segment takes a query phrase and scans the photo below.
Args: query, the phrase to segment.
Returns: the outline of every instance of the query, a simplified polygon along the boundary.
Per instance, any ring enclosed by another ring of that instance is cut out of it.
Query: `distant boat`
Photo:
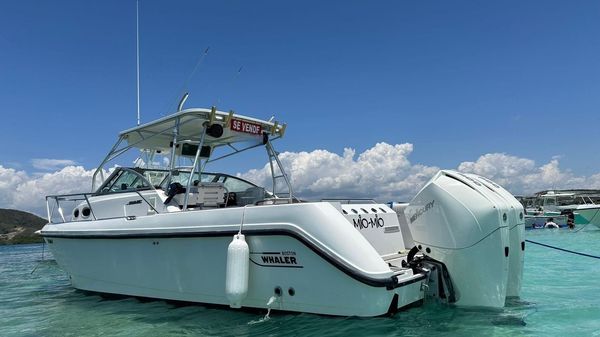
[[[548,228],[547,223],[551,222],[555,223],[559,228],[564,228],[568,227],[568,222],[569,220],[567,215],[551,215],[553,216],[527,214],[525,217],[525,229],[539,229]]]
[[[600,228],[600,204],[596,204],[592,195],[579,192],[546,191],[532,198],[526,199],[530,203],[525,205],[528,216],[537,212],[543,214],[536,214],[546,217],[557,217],[561,215],[572,215],[575,225],[582,225],[591,224]]]

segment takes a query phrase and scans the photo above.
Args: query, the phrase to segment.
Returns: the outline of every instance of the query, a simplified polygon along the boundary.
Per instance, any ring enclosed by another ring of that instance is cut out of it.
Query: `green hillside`
[[[34,233],[36,231],[42,228],[47,222],[47,220],[30,213],[22,211],[9,209],[0,209],[0,244],[11,244],[34,243],[42,243],[42,238]]]

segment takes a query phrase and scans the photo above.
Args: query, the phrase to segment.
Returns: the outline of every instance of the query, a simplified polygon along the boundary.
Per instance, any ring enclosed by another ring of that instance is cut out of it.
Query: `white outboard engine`
[[[524,260],[525,238],[525,228],[524,209],[521,203],[509,192],[497,184],[487,178],[472,174],[465,174],[468,176],[480,182],[491,190],[497,193],[508,202],[511,206],[509,214],[509,239],[510,243],[509,250],[509,272],[507,290],[507,297],[519,297],[521,288]]]
[[[511,212],[511,204],[498,193],[483,184],[473,175],[468,176],[459,172],[443,170],[437,173],[419,192],[405,209],[405,215],[416,246],[424,257],[421,262],[424,267],[430,269],[439,281],[435,282],[440,290],[433,290],[441,297],[445,297],[448,302],[463,306],[504,307],[509,279],[509,255],[510,251],[509,228],[509,216]]]

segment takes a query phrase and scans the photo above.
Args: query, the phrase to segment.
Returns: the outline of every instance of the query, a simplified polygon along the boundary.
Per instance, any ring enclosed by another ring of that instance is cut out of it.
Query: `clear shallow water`
[[[528,243],[526,250],[524,283],[521,300],[512,302],[508,308],[496,311],[470,310],[443,306],[431,303],[399,313],[392,318],[373,318],[369,319],[326,317],[307,314],[278,314],[274,312],[268,321],[252,324],[261,319],[264,313],[249,313],[197,305],[179,306],[163,301],[143,302],[135,298],[108,299],[74,290],[70,287],[68,279],[53,260],[42,260],[42,245],[0,246],[0,336],[224,336],[228,335],[309,336],[336,335],[353,336],[524,336],[600,336],[600,260],[568,254]],[[587,228],[577,233],[567,230],[535,230],[526,233],[528,239],[600,256],[600,230]]]

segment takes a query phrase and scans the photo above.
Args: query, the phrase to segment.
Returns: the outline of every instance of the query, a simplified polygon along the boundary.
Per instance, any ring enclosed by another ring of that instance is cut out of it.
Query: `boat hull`
[[[127,239],[123,240],[107,239],[79,239],[57,238],[50,239],[52,252],[62,268],[68,272],[73,286],[78,289],[99,292],[161,299],[224,305],[229,305],[225,291],[226,248],[231,240],[230,235],[219,237],[167,238]],[[420,289],[422,278],[415,277],[413,283],[391,290],[381,287],[370,286],[353,279],[327,262],[293,238],[285,236],[276,235],[272,236],[248,236],[248,245],[252,247],[248,296],[244,302],[244,307],[267,308],[268,299],[275,295],[277,287],[281,289],[281,295],[271,308],[280,310],[349,316],[376,316],[388,313],[396,293],[399,299],[394,311],[422,299],[423,295]]]
[[[585,208],[579,208],[573,211],[579,215],[575,219],[576,224],[580,224],[582,225],[587,224],[591,224],[599,228],[600,228],[600,207],[587,207]]]
[[[97,292],[220,305],[229,305],[225,288],[226,277],[227,249],[236,230],[193,230],[189,228],[185,231],[132,230],[115,233],[108,231],[66,231],[64,226],[59,230],[45,229],[42,233],[58,263],[69,275],[73,286],[78,289]],[[284,224],[249,224],[243,228],[250,251],[248,294],[241,305],[252,308],[268,308],[267,303],[271,297],[277,298],[270,307],[274,309],[332,315],[369,317],[383,315],[422,300],[424,295],[422,290],[425,274],[413,274],[409,268],[396,275],[388,269],[390,277],[378,277],[356,268],[350,268],[338,262],[332,252],[314,245],[300,233],[285,228]],[[366,249],[367,241],[341,216],[344,223],[348,238],[355,239],[354,245],[363,255],[376,254],[372,258],[380,258],[374,250]],[[152,217],[141,217],[135,220],[140,228],[151,226]],[[206,216],[205,212],[187,212],[185,218]],[[312,211],[328,211],[325,207],[316,207]],[[382,281],[399,279],[396,284]],[[311,211],[308,206],[302,211]],[[351,257],[350,253],[340,255]]]

